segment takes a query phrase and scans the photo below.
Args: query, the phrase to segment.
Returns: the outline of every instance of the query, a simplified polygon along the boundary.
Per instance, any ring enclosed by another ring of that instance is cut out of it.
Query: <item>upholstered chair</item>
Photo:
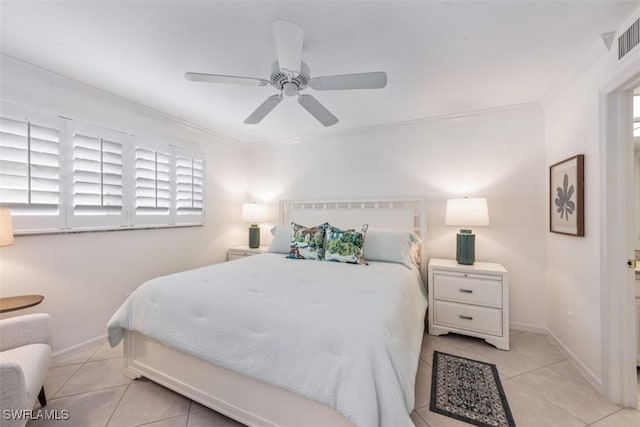
[[[46,400],[43,383],[51,360],[52,350],[51,346],[52,328],[51,318],[49,314],[31,314],[0,320],[0,427],[23,427],[28,420],[28,411],[33,410],[37,397],[41,406],[46,406]]]

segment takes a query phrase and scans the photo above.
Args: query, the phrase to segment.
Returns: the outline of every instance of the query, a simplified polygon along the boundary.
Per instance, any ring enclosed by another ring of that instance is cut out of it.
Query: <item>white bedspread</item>
[[[153,279],[143,284],[125,301],[108,323],[109,341],[113,347],[123,338],[124,329],[137,331],[170,346],[235,371],[331,406],[358,426],[412,426],[409,415],[414,405],[414,385],[422,338],[427,299],[418,271],[399,264],[371,262],[368,266],[316,261],[287,259],[281,254],[264,254]]]

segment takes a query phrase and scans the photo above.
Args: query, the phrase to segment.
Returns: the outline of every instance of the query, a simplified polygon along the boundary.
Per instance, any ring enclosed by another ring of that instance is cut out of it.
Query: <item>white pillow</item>
[[[269,248],[269,253],[277,253],[288,254],[291,248],[292,229],[288,226],[275,226],[271,228],[271,233],[274,237]]]
[[[417,263],[418,250],[422,242],[420,238],[413,232],[398,230],[378,230],[372,229],[367,232],[364,244],[364,256],[367,261],[375,261],[390,262],[402,264],[410,268]]]

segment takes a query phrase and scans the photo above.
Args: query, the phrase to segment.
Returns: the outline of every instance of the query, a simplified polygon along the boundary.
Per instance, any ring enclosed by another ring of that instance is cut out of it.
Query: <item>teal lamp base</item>
[[[252,224],[249,229],[249,248],[255,249],[260,247],[260,229],[257,224]]]
[[[457,236],[456,259],[459,264],[466,265],[473,265],[475,261],[475,236],[476,235],[472,234],[472,230],[461,229]]]

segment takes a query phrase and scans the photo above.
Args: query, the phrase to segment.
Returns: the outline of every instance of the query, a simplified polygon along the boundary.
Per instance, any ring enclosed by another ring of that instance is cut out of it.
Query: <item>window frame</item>
[[[28,214],[12,215],[12,221],[15,234],[19,234],[23,231],[28,232],[32,230],[37,230],[38,232],[57,231],[66,227],[65,220],[64,191],[65,193],[64,182],[65,178],[64,169],[64,159],[66,147],[64,143],[66,139],[66,124],[64,118],[47,115],[21,106],[9,104],[4,101],[0,103],[0,116],[13,120],[29,123],[33,122],[43,126],[49,126],[57,129],[59,134],[59,150],[58,157],[59,170],[58,181],[59,197],[57,214],[46,215],[42,214]],[[29,210],[28,206],[24,204],[8,203],[2,203],[0,206],[12,209],[22,209]],[[29,169],[32,165],[28,163]]]
[[[205,219],[205,209],[206,177],[206,156],[202,153],[197,153],[180,147],[172,146],[173,150],[173,159],[172,163],[174,166],[174,180],[172,180],[174,186],[177,186],[177,157],[179,156],[202,162],[202,188],[201,192],[202,196],[202,207],[200,213],[189,213],[179,214],[177,211],[177,189],[174,190],[174,198],[172,201],[174,220],[176,224],[194,224],[203,223]]]
[[[130,189],[132,193],[132,204],[130,212],[132,225],[137,226],[141,226],[145,225],[150,226],[175,225],[173,214],[174,207],[172,203],[175,190],[175,184],[171,179],[175,168],[173,158],[171,147],[169,144],[164,144],[160,142],[155,142],[148,139],[135,136],[132,135],[130,147],[132,154],[131,160],[132,164],[133,172],[131,176],[132,182]],[[136,197],[135,154],[138,144],[143,149],[156,152],[161,151],[169,156],[169,197],[170,205],[167,214],[138,214],[136,211]],[[159,221],[164,218],[168,221]]]
[[[0,100],[0,116],[13,120],[24,121],[28,119],[39,125],[54,127],[59,131],[59,190],[58,211],[56,215],[21,214],[12,216],[14,235],[71,233],[89,231],[131,230],[135,229],[166,228],[204,225],[206,216],[206,156],[201,152],[185,147],[163,142],[161,138],[142,137],[73,119],[40,112]],[[79,215],[74,212],[74,157],[73,134],[78,130],[98,134],[122,145],[122,208],[119,215]],[[135,148],[137,143],[145,149],[160,150],[169,154],[169,183],[170,187],[168,215],[136,215],[136,193]],[[176,202],[176,154],[203,161],[202,212],[197,215],[177,215]],[[16,208],[16,204],[0,202],[0,207]]]
[[[67,227],[74,230],[79,229],[90,228],[95,229],[106,228],[106,229],[123,227],[127,225],[127,218],[125,192],[125,176],[127,172],[125,168],[125,157],[128,150],[128,142],[126,134],[97,126],[69,120],[67,122],[67,151],[69,155],[67,158],[68,169],[67,167],[68,182],[66,203],[67,217]],[[100,138],[109,138],[109,140],[120,144],[122,152],[121,176],[122,182],[122,203],[120,214],[76,214],[75,207],[74,175],[75,171],[74,156],[74,135],[77,130],[86,134],[96,134]]]

